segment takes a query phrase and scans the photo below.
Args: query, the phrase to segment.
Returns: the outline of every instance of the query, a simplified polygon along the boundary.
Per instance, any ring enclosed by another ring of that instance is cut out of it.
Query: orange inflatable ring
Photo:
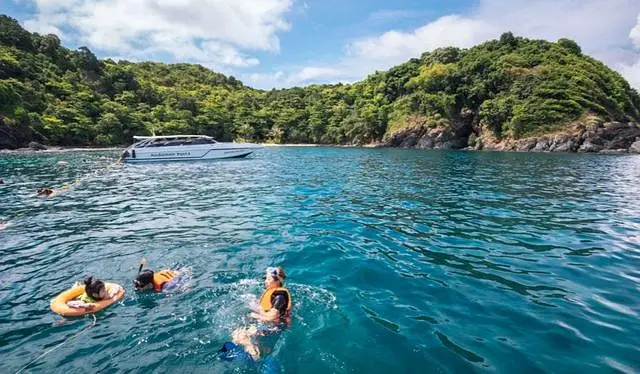
[[[114,283],[105,283],[105,287],[109,291],[116,287],[118,288],[116,294],[111,298],[99,301],[93,304],[94,308],[73,308],[68,306],[66,302],[76,299],[85,292],[85,285],[77,285],[63,292],[53,299],[50,306],[53,312],[66,317],[81,316],[86,314],[95,313],[102,310],[119,301],[124,297],[125,292],[123,287]]]

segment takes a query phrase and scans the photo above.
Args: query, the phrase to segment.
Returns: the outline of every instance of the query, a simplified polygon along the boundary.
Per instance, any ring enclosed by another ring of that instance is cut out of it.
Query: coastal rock
[[[633,153],[640,154],[640,139],[636,139],[636,140],[629,148],[629,153]]]
[[[416,148],[423,149],[433,149],[435,145],[433,138],[427,137],[421,137],[417,143]]]
[[[605,131],[615,131],[628,128],[629,126],[628,124],[620,122],[607,122],[609,123],[605,123],[604,126]]]
[[[455,129],[448,127],[440,127],[431,129],[424,134],[422,136],[418,144],[418,148],[431,149],[459,149],[467,146],[467,137],[463,137],[456,133]]]
[[[542,152],[549,151],[550,143],[549,139],[548,139],[544,137],[542,138],[538,138],[535,147],[530,150],[533,152]]]
[[[537,138],[526,138],[528,139],[523,139],[516,141],[516,147],[515,147],[517,151],[521,151],[528,152],[535,148],[537,144],[538,140]]]
[[[582,152],[595,153],[600,151],[604,148],[603,147],[602,145],[593,143],[589,140],[583,142],[581,146],[578,148],[578,152]]]
[[[382,145],[389,147],[396,147],[409,148],[413,147],[423,149],[461,149],[467,147],[470,133],[470,127],[463,124],[449,124],[437,126],[429,126],[424,122],[424,118],[416,116],[408,120],[409,124],[407,128],[397,131],[383,140]]]
[[[28,148],[32,149],[33,150],[46,150],[47,148],[43,145],[37,142],[33,141],[28,143]]]
[[[575,151],[578,147],[576,146],[576,142],[573,137],[565,134],[560,134],[555,136],[554,136],[550,143],[549,147],[549,151],[560,152],[571,152]]]
[[[417,144],[422,132],[422,130],[418,128],[409,128],[397,132],[393,134],[384,140],[382,144],[388,147],[412,147]]]
[[[627,149],[605,149],[598,152],[601,154],[609,154],[614,155],[619,154],[623,154],[627,153]]]
[[[470,126],[464,123],[450,124],[445,126],[427,127],[424,122],[416,121],[412,122],[410,127],[395,133],[383,142],[383,146],[398,147],[412,147],[424,149],[467,149],[501,151],[534,152],[581,152],[611,154],[632,153],[640,153],[640,126],[636,123],[609,122],[605,123],[595,117],[586,122],[579,122],[569,125],[564,132],[521,139],[497,138],[484,128],[479,128],[477,135],[470,136]]]

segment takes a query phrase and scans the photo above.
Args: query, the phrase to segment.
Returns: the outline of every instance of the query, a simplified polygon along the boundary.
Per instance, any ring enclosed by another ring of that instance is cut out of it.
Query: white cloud
[[[43,35],[50,34],[54,34],[64,39],[65,35],[59,28],[48,22],[40,22],[39,19],[31,19],[24,22],[24,27],[30,31],[39,33]]]
[[[619,64],[618,68],[621,74],[629,81],[630,85],[636,88],[636,89],[640,89],[640,57],[635,63],[629,64]]]
[[[270,73],[253,73],[243,74],[239,77],[244,83],[256,88],[270,89],[271,88],[279,88],[285,86],[285,74],[281,71]]]
[[[639,13],[637,18],[637,22],[636,24],[630,32],[629,35],[630,38],[633,42],[636,47],[640,48],[640,13]]]
[[[620,71],[637,88],[640,84],[636,78],[640,73],[636,71],[640,66],[640,51],[630,49],[630,40],[640,48],[640,0],[583,0],[578,2],[571,0],[481,0],[478,6],[466,14],[448,15],[427,23],[414,30],[391,30],[381,34],[350,41],[346,46],[346,54],[340,60],[330,64],[345,73],[342,77],[334,77],[334,80],[345,79],[353,80],[360,79],[376,70],[385,69],[439,47],[447,46],[468,47],[490,39],[498,38],[502,32],[510,31],[519,36],[552,40],[566,37],[576,40],[582,47],[584,52],[597,58]]]
[[[635,54],[635,61],[627,62],[628,63],[622,62],[617,65],[620,72],[629,82],[635,88],[640,90],[640,50]],[[638,13],[636,25],[632,28],[629,34],[629,37],[635,46],[640,49],[640,13]]]
[[[389,31],[379,36],[366,38],[354,41],[347,46],[349,53],[356,56],[375,59],[393,63],[397,63],[419,55],[426,51],[440,47],[449,46],[469,47],[481,40],[485,40],[494,36],[496,32],[493,26],[480,20],[476,20],[455,15],[442,17],[411,32]]]
[[[35,17],[24,22],[25,27],[34,31],[60,33],[61,29],[73,30],[65,35],[93,48],[124,56],[141,57],[159,53],[169,54],[179,61],[196,61],[219,66],[223,65],[241,67],[258,65],[259,60],[243,53],[239,50],[256,50],[278,52],[280,48],[278,32],[289,30],[290,26],[284,17],[293,5],[291,0],[77,0],[33,0],[39,10]]]
[[[241,79],[253,87],[260,88],[277,88],[299,86],[316,83],[323,83],[329,81],[345,81],[341,78],[347,73],[345,71],[335,68],[311,66],[307,66],[299,68],[294,68],[291,72],[287,73],[282,71],[278,71],[271,73],[261,73],[245,74],[241,75]]]
[[[289,79],[291,83],[296,84],[302,83],[318,79],[329,79],[333,78],[338,77],[344,73],[338,69],[333,68],[321,67],[309,66],[311,67],[305,67],[291,76]]]

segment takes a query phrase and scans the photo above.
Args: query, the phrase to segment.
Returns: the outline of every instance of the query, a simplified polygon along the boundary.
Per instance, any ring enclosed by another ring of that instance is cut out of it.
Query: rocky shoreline
[[[416,126],[398,131],[385,139],[379,146],[386,147],[415,148],[424,149],[462,149],[519,152],[570,152],[612,154],[624,154],[629,153],[640,154],[640,124],[632,122],[599,122],[586,124],[578,122],[569,125],[565,131],[520,139],[498,139],[485,130],[480,129],[475,132],[468,126],[463,125],[457,126],[453,125],[434,127]]]
[[[454,149],[477,150],[512,152],[558,152],[581,153],[616,154],[640,154],[640,124],[633,122],[601,122],[586,124],[580,122],[569,125],[565,131],[520,139],[498,139],[487,131],[480,130],[478,135],[467,125],[453,125],[432,127],[418,124],[411,127],[399,130],[386,137],[382,142],[363,145],[359,147],[371,148],[376,147],[431,149]],[[8,149],[0,149],[0,154],[19,154],[41,152],[107,151],[120,150],[124,147],[70,147],[46,146],[36,142],[30,142],[26,148]],[[307,147],[328,146],[332,145],[309,144],[263,144],[269,147]],[[339,147],[354,147],[354,145],[333,145]]]

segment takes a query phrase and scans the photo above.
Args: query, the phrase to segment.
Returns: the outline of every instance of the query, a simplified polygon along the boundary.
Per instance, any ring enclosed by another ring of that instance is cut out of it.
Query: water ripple
[[[96,326],[33,365],[28,371],[109,372],[181,371],[192,372],[250,372],[254,369],[217,361],[214,353],[236,327],[245,324],[247,305],[259,293],[261,269],[274,263],[286,267],[295,304],[293,324],[279,339],[272,352],[286,372],[324,373],[369,372],[476,372],[637,372],[640,368],[639,326],[640,292],[640,158],[579,155],[516,154],[322,148],[272,148],[246,160],[187,164],[115,165],[115,152],[39,154],[0,157],[0,224],[0,277],[0,372],[14,372],[43,351],[56,346],[87,324],[86,318],[65,323],[48,310],[49,299],[88,273],[129,286],[142,256],[154,267],[186,267],[191,274],[188,285],[175,293],[138,295],[130,291],[121,303],[99,314]],[[58,188],[69,187],[51,199],[36,198],[34,191],[41,186]]]

